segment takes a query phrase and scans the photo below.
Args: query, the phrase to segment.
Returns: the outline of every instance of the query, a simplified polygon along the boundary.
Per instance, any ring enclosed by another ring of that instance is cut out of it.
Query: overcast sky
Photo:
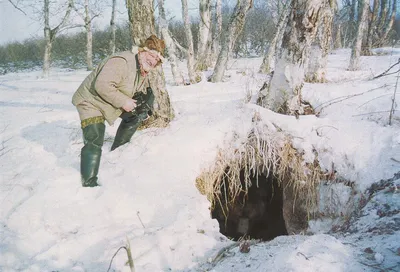
[[[38,22],[30,18],[35,17],[31,14],[25,15],[13,7],[8,0],[0,0],[0,45],[15,41],[22,41],[25,39],[33,37],[43,37],[43,26]],[[181,0],[165,0],[165,7],[171,14],[175,15],[177,19],[181,20]],[[102,17],[94,21],[94,28],[102,29],[109,24],[111,13],[111,8],[107,8],[103,13]],[[127,20],[127,13],[124,4],[126,0],[116,0],[120,3],[119,8],[120,12],[116,15],[119,22]],[[189,8],[198,8],[198,0],[188,0]]]

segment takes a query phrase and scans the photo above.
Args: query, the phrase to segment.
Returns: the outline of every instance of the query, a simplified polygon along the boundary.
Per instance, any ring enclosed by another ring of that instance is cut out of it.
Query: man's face
[[[157,54],[150,51],[143,51],[139,53],[141,68],[145,72],[147,73],[148,72],[155,67],[156,67],[160,60],[160,58]]]

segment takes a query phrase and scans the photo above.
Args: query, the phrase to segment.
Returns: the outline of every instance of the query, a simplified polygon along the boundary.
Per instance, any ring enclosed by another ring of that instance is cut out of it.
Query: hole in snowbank
[[[265,126],[255,126],[245,139],[235,135],[232,143],[228,144],[227,148],[218,152],[216,159],[208,170],[203,171],[196,179],[196,187],[202,194],[206,195],[211,204],[211,217],[218,220],[221,233],[233,239],[238,239],[243,236],[265,240],[270,240],[280,235],[306,233],[308,226],[308,222],[318,209],[318,185],[325,175],[319,166],[315,150],[309,151],[314,153],[314,161],[308,163],[303,159],[304,151],[299,152],[292,145],[291,138],[281,132],[269,129]]]
[[[245,235],[255,239],[270,240],[278,236],[288,234],[283,215],[283,190],[277,178],[272,175],[258,175],[250,178],[252,184],[248,189],[247,195],[243,190],[233,199],[229,199],[229,183],[226,177],[222,179],[221,194],[222,202],[217,202],[211,213],[213,218],[218,220],[220,228],[220,232],[226,236],[237,240]],[[245,186],[244,171],[240,171],[240,180],[243,186]],[[220,203],[230,203],[224,207]]]

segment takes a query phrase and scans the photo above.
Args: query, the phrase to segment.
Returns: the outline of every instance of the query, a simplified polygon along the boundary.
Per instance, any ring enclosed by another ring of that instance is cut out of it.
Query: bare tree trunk
[[[87,37],[86,44],[86,48],[87,50],[86,54],[87,70],[89,71],[93,70],[93,62],[92,43],[92,31],[91,20],[89,10],[89,0],[85,0],[85,21],[86,37]]]
[[[168,60],[171,66],[172,74],[176,85],[183,85],[184,83],[184,79],[180,70],[179,69],[177,61],[176,52],[176,48],[174,43],[169,33],[168,28],[168,24],[166,18],[164,6],[164,0],[158,0],[159,17],[160,23],[160,30],[162,34],[162,38],[165,40],[167,49],[168,49]]]
[[[263,61],[259,69],[259,72],[269,74],[273,72],[275,68],[276,53],[277,49],[281,46],[283,37],[284,31],[286,27],[288,19],[291,9],[289,5],[285,6],[281,11],[280,19],[278,23],[276,32],[274,37],[270,44],[268,51],[268,53],[263,59]]]
[[[382,41],[386,41],[387,38],[389,33],[393,26],[395,21],[396,13],[397,9],[396,0],[393,0],[391,12],[389,16],[388,17],[387,22],[384,29],[383,34]]]
[[[51,34],[50,29],[45,27],[44,31],[45,41],[44,61],[43,64],[43,77],[48,77],[49,75],[51,58],[52,44]]]
[[[301,96],[301,92],[308,66],[311,46],[315,39],[318,28],[321,21],[321,15],[324,5],[323,1],[303,0],[291,0],[291,8],[288,22],[287,23],[279,56],[277,60],[274,74],[269,89],[268,96],[261,97],[258,101],[259,105],[270,108],[274,111],[294,115],[304,114],[304,107]]]
[[[316,40],[315,44],[312,46],[309,65],[305,80],[307,82],[326,82],[326,70],[328,58],[328,54],[330,50],[332,33],[332,29],[333,17],[336,6],[335,1],[321,0],[324,4],[320,12],[320,20],[321,22],[317,31]]]
[[[213,41],[213,49],[211,54],[213,58],[217,58],[218,54],[220,50],[220,44],[222,32],[222,0],[216,0],[215,17],[216,24],[214,36]]]
[[[355,22],[356,20],[355,13],[356,15],[356,6],[357,0],[351,0],[351,5],[350,10],[349,19],[351,22]]]
[[[131,34],[133,45],[139,46],[143,44],[144,42],[150,35],[155,34],[155,30],[154,13],[153,2],[150,0],[127,0],[126,3],[128,12]]]
[[[388,1],[386,0],[379,0],[381,1],[381,5],[380,10],[378,27],[381,31],[379,32],[384,32],[382,31],[384,28],[387,16],[388,10]]]
[[[366,40],[366,45],[364,46],[362,54],[368,56],[372,55],[373,38],[376,26],[376,21],[378,17],[379,5],[379,0],[374,0],[373,5],[373,11],[370,13],[368,25],[368,30]]]
[[[349,20],[347,25],[346,34],[346,42],[344,43],[345,47],[350,47],[353,43],[356,30],[356,26],[357,18],[356,20],[357,8],[357,2],[358,0],[351,0],[350,12],[349,16]]]
[[[211,77],[211,82],[221,82],[226,69],[229,56],[232,52],[236,40],[242,31],[245,21],[246,16],[249,10],[253,5],[253,0],[238,0],[234,11],[231,17],[229,24],[229,28],[223,37],[221,48],[214,71]]]
[[[69,0],[69,3],[66,12],[59,25],[52,29],[51,30],[50,23],[50,0],[44,0],[43,12],[44,20],[44,28],[45,46],[45,50],[43,60],[43,77],[48,77],[50,69],[52,44],[57,34],[60,30],[66,23],[70,15],[71,11],[73,7],[73,3],[72,0]]]
[[[115,23],[116,11],[115,13],[116,7],[116,0],[112,0],[112,10],[110,24],[111,35],[110,42],[110,50],[112,54],[114,54],[116,50],[116,27]]]
[[[208,47],[210,43],[211,21],[211,0],[199,0],[199,13],[200,17],[199,28],[199,34],[198,47],[196,61],[196,68],[195,66],[196,73],[207,69],[207,57]]]
[[[341,32],[342,30],[341,25],[339,22],[338,25],[335,37],[334,48],[337,49],[341,48],[343,47],[342,42]]]
[[[362,42],[367,24],[369,8],[369,0],[359,0],[362,1],[362,9],[361,16],[359,16],[358,27],[356,38],[353,45],[352,49],[350,62],[348,70],[353,71],[358,70],[360,65],[359,61],[361,53]]]
[[[143,44],[146,39],[151,35],[155,33],[153,1],[151,0],[127,0],[126,4],[128,12],[133,45],[139,46]],[[157,67],[159,68],[150,72],[148,76],[155,96],[154,112],[153,116],[146,121],[146,126],[166,126],[173,119],[173,110],[170,103],[169,95],[166,89],[165,79],[162,67]]]
[[[181,0],[182,2],[182,18],[183,18],[186,37],[187,42],[188,46],[187,51],[187,65],[189,80],[191,84],[198,83],[201,79],[201,77],[196,74],[195,67],[194,48],[191,27],[190,19],[188,13],[188,7],[187,0]]]

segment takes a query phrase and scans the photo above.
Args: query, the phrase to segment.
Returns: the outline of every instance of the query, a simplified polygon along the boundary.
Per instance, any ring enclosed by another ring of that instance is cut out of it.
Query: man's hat
[[[151,50],[155,50],[161,54],[161,56],[164,56],[165,48],[165,44],[164,40],[160,39],[156,36],[154,35],[152,35],[146,39],[144,43],[144,47],[146,47]]]

